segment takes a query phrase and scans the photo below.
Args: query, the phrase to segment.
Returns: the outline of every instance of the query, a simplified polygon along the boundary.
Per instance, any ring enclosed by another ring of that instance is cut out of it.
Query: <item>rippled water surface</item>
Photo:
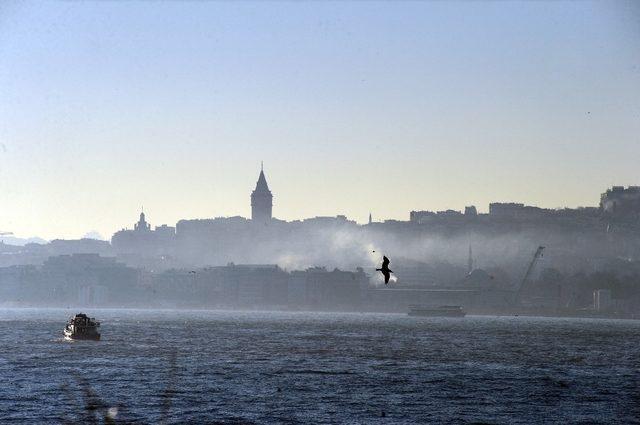
[[[146,423],[399,423],[640,423],[640,322],[628,321],[508,317],[414,318],[402,315],[356,314],[137,311],[129,310],[95,310],[86,312],[102,321],[102,342],[65,342],[60,333],[72,311],[41,309],[37,310],[0,310],[0,420],[4,423],[41,423],[88,422],[88,414],[111,415],[118,421]]]

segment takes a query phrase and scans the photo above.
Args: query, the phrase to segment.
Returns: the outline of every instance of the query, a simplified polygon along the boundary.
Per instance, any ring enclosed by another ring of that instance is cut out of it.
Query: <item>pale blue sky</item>
[[[249,195],[257,178],[261,159],[274,197],[274,216],[285,219],[344,214],[363,223],[371,210],[376,218],[407,219],[410,209],[460,209],[473,203],[483,212],[491,201],[517,201],[547,207],[597,205],[599,194],[611,184],[640,184],[640,6],[630,2],[496,2],[279,2],[41,2],[0,4],[0,228],[25,236],[76,238],[93,229],[106,236],[133,223],[142,204],[152,224],[174,224],[178,219],[250,214]]]

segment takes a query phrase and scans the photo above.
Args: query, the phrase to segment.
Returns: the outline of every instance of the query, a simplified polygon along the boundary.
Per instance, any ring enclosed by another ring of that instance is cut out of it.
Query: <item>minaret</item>
[[[251,204],[252,210],[251,217],[252,221],[267,223],[272,219],[272,194],[268,187],[266,179],[263,170],[263,166],[261,162],[261,171],[255,189],[251,195]]]
[[[371,212],[369,213],[368,224],[372,224],[372,216]]]
[[[469,246],[468,256],[467,271],[470,275],[473,270],[473,263],[472,248],[470,244]]]

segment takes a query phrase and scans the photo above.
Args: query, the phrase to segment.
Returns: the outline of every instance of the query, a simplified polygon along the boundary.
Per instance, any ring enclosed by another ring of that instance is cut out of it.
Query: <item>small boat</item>
[[[466,313],[461,306],[442,306],[434,307],[418,305],[411,305],[410,304],[408,314],[410,316],[437,317],[464,317]]]
[[[100,340],[100,333],[98,332],[99,322],[83,313],[79,313],[70,319],[63,331],[65,339],[72,340]]]

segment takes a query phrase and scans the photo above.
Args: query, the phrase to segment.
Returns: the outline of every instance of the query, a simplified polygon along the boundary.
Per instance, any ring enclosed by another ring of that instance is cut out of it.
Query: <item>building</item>
[[[289,276],[288,289],[288,307],[294,309],[322,310],[326,311],[359,309],[362,305],[362,294],[369,286],[368,277],[360,267],[354,272],[337,270],[328,271],[323,267],[312,267],[302,271],[292,271]]]
[[[521,203],[490,203],[489,208],[489,214],[494,217],[499,217],[512,218],[517,216],[521,213],[525,206]]]
[[[194,270],[169,270],[152,277],[151,286],[157,291],[156,295],[168,302],[167,306],[179,307],[192,306],[212,306],[224,308],[274,308],[286,306],[287,300],[287,287],[288,273],[275,264],[238,264],[230,263],[225,266],[208,267]]]
[[[431,211],[422,210],[420,211],[411,211],[410,214],[410,222],[415,223],[421,224],[426,222],[436,216],[436,213],[435,213]]]
[[[594,310],[600,312],[605,312],[611,309],[613,306],[611,291],[607,289],[597,289],[593,291],[593,297],[594,301],[593,306]]]
[[[138,274],[136,270],[116,261],[114,257],[102,257],[97,254],[74,254],[51,257],[46,260],[40,269],[34,292],[42,303],[45,300],[52,305],[107,306],[127,305],[134,296],[136,289]]]
[[[105,256],[111,255],[112,251],[111,246],[109,242],[95,239],[83,238],[84,239],[72,240],[65,240],[55,239],[46,245],[46,250],[50,256],[62,255],[79,254],[83,253],[90,254],[99,254]]]
[[[475,206],[466,206],[465,208],[464,215],[468,217],[476,217],[479,215]]]
[[[255,190],[251,193],[251,218],[253,222],[266,223],[272,219],[272,201],[273,197],[271,191],[269,190],[262,166]]]
[[[489,213],[490,217],[498,219],[515,220],[536,220],[554,217],[554,210],[525,205],[521,203],[490,203],[489,208]]]
[[[145,215],[143,211],[141,211],[138,222],[134,224],[134,231],[139,232],[147,232],[151,231],[150,226],[150,224],[146,222],[146,220]]]
[[[635,217],[640,217],[640,186],[630,186],[625,189],[623,186],[614,186],[601,195],[600,206],[601,211],[606,215],[611,216],[632,218]]]
[[[144,257],[165,256],[170,253],[174,243],[175,237],[175,227],[164,225],[155,227],[155,231],[151,229],[151,225],[147,222],[144,212],[141,211],[138,222],[134,224],[134,230],[123,229],[115,233],[112,237],[111,244],[116,254],[123,256],[135,255]]]

